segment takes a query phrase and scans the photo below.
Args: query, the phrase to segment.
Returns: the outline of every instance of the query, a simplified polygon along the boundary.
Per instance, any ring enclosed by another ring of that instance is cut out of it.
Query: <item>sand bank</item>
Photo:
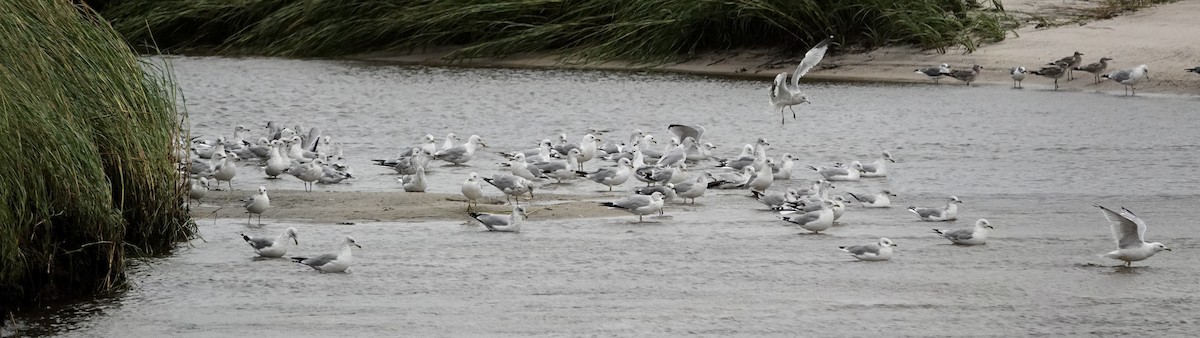
[[[1022,66],[1032,70],[1077,51],[1085,54],[1084,64],[1095,62],[1102,57],[1110,57],[1112,70],[1148,64],[1152,80],[1138,85],[1138,93],[1200,95],[1200,75],[1184,72],[1184,68],[1200,66],[1200,44],[1195,43],[1196,18],[1200,16],[1200,0],[1189,0],[1152,7],[1110,19],[1046,28],[1037,28],[1031,23],[1019,28],[1004,41],[979,47],[974,53],[952,48],[944,54],[907,47],[888,47],[864,53],[835,55],[826,58],[806,79],[829,81],[865,81],[931,83],[928,79],[912,72],[917,67],[948,63],[957,68],[969,68],[972,63],[985,67],[977,83],[984,85],[1012,85],[1008,72],[1011,67]],[[740,77],[769,80],[782,71],[789,71],[803,55],[782,56],[767,50],[745,50],[705,55],[686,62],[650,68],[656,70],[715,76]],[[441,66],[450,65],[479,67],[564,68],[610,70],[645,69],[640,66],[617,62],[594,64],[565,64],[546,54],[521,55],[500,59],[476,59],[448,62],[442,59],[453,48],[440,48],[405,55],[387,54],[352,55],[352,59]],[[1109,81],[1094,84],[1090,73],[1078,72],[1076,80],[1059,79],[1061,90],[1097,91],[1122,93],[1123,86]],[[1050,7],[1048,2],[1021,0],[1005,2],[1006,8],[1014,13],[1026,12],[1049,15],[1068,10],[1063,7]],[[1053,89],[1052,79],[1031,75],[1024,82],[1028,89]],[[1092,6],[1092,2],[1062,1],[1061,6]],[[963,85],[956,80],[949,79],[940,85]],[[1019,18],[1029,15],[1013,14]]]
[[[358,222],[363,221],[407,221],[469,219],[466,209],[465,197],[454,194],[388,192],[345,192],[278,190],[268,192],[271,202],[271,208],[263,214],[263,219],[284,219],[318,223]],[[556,219],[630,216],[627,213],[602,207],[594,200],[588,200],[580,196],[548,194],[537,194],[532,205],[523,199],[522,205],[529,205],[530,219]],[[246,191],[210,191],[201,205],[192,207],[192,216],[199,220],[213,218],[244,218],[248,215],[239,200],[253,194]],[[502,198],[488,198],[480,203],[478,212],[506,213],[512,211]]]

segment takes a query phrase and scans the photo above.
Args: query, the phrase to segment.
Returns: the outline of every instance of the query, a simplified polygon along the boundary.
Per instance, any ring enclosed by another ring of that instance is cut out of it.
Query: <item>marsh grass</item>
[[[600,61],[619,60],[658,63],[690,57],[696,53],[746,47],[777,47],[800,50],[833,33],[842,43],[870,47],[897,44],[914,45],[932,49],[961,45],[972,51],[979,42],[1003,39],[1009,21],[998,0],[990,1],[988,8],[972,0],[422,0],[347,0],[343,1],[283,0],[117,0],[103,13],[131,43],[144,46],[152,35],[165,48],[203,48],[220,53],[244,53],[290,56],[333,56],[375,51],[463,45],[450,58],[498,57],[527,52],[554,52],[571,61]]]
[[[0,170],[0,240],[0,302],[10,305],[55,298],[86,295],[113,289],[122,284],[125,258],[135,255],[155,255],[169,252],[177,242],[189,239],[196,230],[179,204],[187,194],[176,172],[173,157],[178,143],[171,140],[181,132],[175,99],[177,92],[167,67],[142,61],[104,20],[86,7],[76,7],[68,1],[0,1],[0,106],[0,134],[5,144],[0,151],[5,163]]]

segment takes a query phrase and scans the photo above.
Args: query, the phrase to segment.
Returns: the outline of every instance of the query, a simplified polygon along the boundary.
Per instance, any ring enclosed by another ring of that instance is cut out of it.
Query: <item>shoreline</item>
[[[1077,50],[1084,53],[1084,64],[1095,62],[1103,56],[1114,59],[1105,73],[1142,64],[1150,65],[1150,80],[1136,85],[1140,93],[1160,95],[1200,96],[1200,74],[1187,73],[1183,69],[1200,66],[1200,45],[1193,42],[1190,34],[1179,34],[1195,29],[1194,18],[1200,15],[1200,1],[1186,0],[1150,7],[1110,19],[1046,28],[1023,26],[1015,30],[1016,35],[994,44],[981,45],[975,52],[968,54],[962,48],[948,48],[945,54],[909,47],[886,47],[863,53],[829,55],[803,79],[815,81],[836,81],[934,84],[925,76],[913,73],[913,69],[947,63],[957,69],[969,68],[972,63],[985,67],[975,84],[993,86],[1013,86],[1008,70],[1019,65],[1033,71],[1054,60],[1070,55]],[[781,56],[769,50],[744,50],[709,53],[684,62],[655,66],[645,66],[622,62],[608,62],[583,64],[560,62],[553,53],[522,54],[503,58],[443,60],[455,47],[443,47],[408,53],[372,53],[347,56],[343,59],[413,65],[458,67],[606,70],[611,71],[652,71],[770,81],[780,72],[790,72],[803,55]],[[1059,79],[1060,91],[1087,91],[1123,95],[1123,85],[1108,81],[1093,84],[1092,74],[1079,71],[1073,80]],[[1053,80],[1029,73],[1021,85],[1033,90],[1053,90]],[[1011,7],[1038,7],[1031,1],[1014,1]],[[944,78],[940,86],[965,85],[956,79]]]

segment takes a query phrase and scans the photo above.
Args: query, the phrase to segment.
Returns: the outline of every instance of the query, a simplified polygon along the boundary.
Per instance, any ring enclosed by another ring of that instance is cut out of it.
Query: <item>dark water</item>
[[[266,120],[320,127],[342,144],[358,179],[318,190],[400,191],[391,174],[368,166],[369,158],[388,157],[426,134],[482,135],[492,150],[522,149],[563,132],[575,141],[590,128],[615,130],[605,137],[625,138],[634,127],[666,138],[666,124],[702,124],[720,156],[734,156],[741,145],[765,137],[773,157],[788,151],[810,164],[873,158],[887,148],[897,157],[889,178],[837,184],[840,192],[888,188],[900,195],[892,209],[851,209],[827,235],[802,237],[740,191],[711,192],[695,205],[668,205],[667,215],[647,224],[631,224],[632,217],[564,220],[530,220],[521,234],[488,233],[464,220],[414,223],[360,222],[350,226],[272,219],[264,229],[248,229],[237,219],[203,220],[200,227],[203,237],[170,258],[131,262],[134,287],[124,294],[24,316],[20,333],[74,336],[431,336],[666,336],[696,334],[719,336],[940,335],[1191,335],[1200,306],[1194,223],[1200,181],[1192,173],[1200,164],[1196,99],[954,86],[812,83],[804,90],[815,103],[799,107],[800,119],[782,126],[766,104],[767,83],[657,74],[564,71],[403,67],[357,62],[260,59],[184,58],[173,61],[198,135],[229,135],[234,125],[262,126]],[[322,275],[284,260],[255,260],[237,233],[276,234],[289,225],[299,228],[301,244],[293,255],[334,251],[339,236],[352,234],[364,248],[356,251],[352,273]],[[1097,255],[1114,249],[1105,219],[1092,203],[1129,207],[1151,224],[1146,238],[1174,248],[1126,270]],[[470,170],[489,176],[502,158],[487,150],[467,168],[436,167],[428,190],[455,194]],[[958,248],[929,232],[929,228],[966,227],[984,217],[997,227],[986,246]],[[835,247],[872,242],[883,235],[900,245],[892,262],[858,263]],[[903,205],[937,205],[949,193],[964,199],[957,223],[918,222]],[[234,181],[235,188],[301,189],[298,179],[266,180],[245,166]],[[601,185],[582,182],[546,188],[564,193],[595,194]],[[815,173],[797,168],[794,177],[809,181]],[[774,190],[801,180],[777,182]]]

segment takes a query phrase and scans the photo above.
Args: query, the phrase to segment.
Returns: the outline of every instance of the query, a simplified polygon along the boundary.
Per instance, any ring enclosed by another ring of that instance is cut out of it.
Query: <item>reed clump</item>
[[[0,160],[0,204],[0,303],[9,306],[37,301],[94,294],[122,285],[125,258],[168,253],[178,242],[190,239],[196,230],[179,203],[187,196],[176,170],[174,156],[181,127],[175,99],[177,93],[168,70],[143,62],[103,18],[84,6],[73,5],[71,1],[0,1],[0,141]]]
[[[153,41],[165,48],[201,48],[219,53],[240,53],[291,56],[334,56],[376,51],[463,45],[450,58],[495,57],[527,52],[553,52],[573,61],[602,61],[615,60],[662,62],[686,58],[700,52],[752,47],[804,48],[832,33],[843,43],[869,48],[893,44],[915,45],[934,50],[959,44],[972,51],[979,42],[1000,40],[1013,25],[998,0],[989,1],[990,8],[973,0],[389,0],[314,1],[310,0],[113,0],[103,14],[135,46]]]

